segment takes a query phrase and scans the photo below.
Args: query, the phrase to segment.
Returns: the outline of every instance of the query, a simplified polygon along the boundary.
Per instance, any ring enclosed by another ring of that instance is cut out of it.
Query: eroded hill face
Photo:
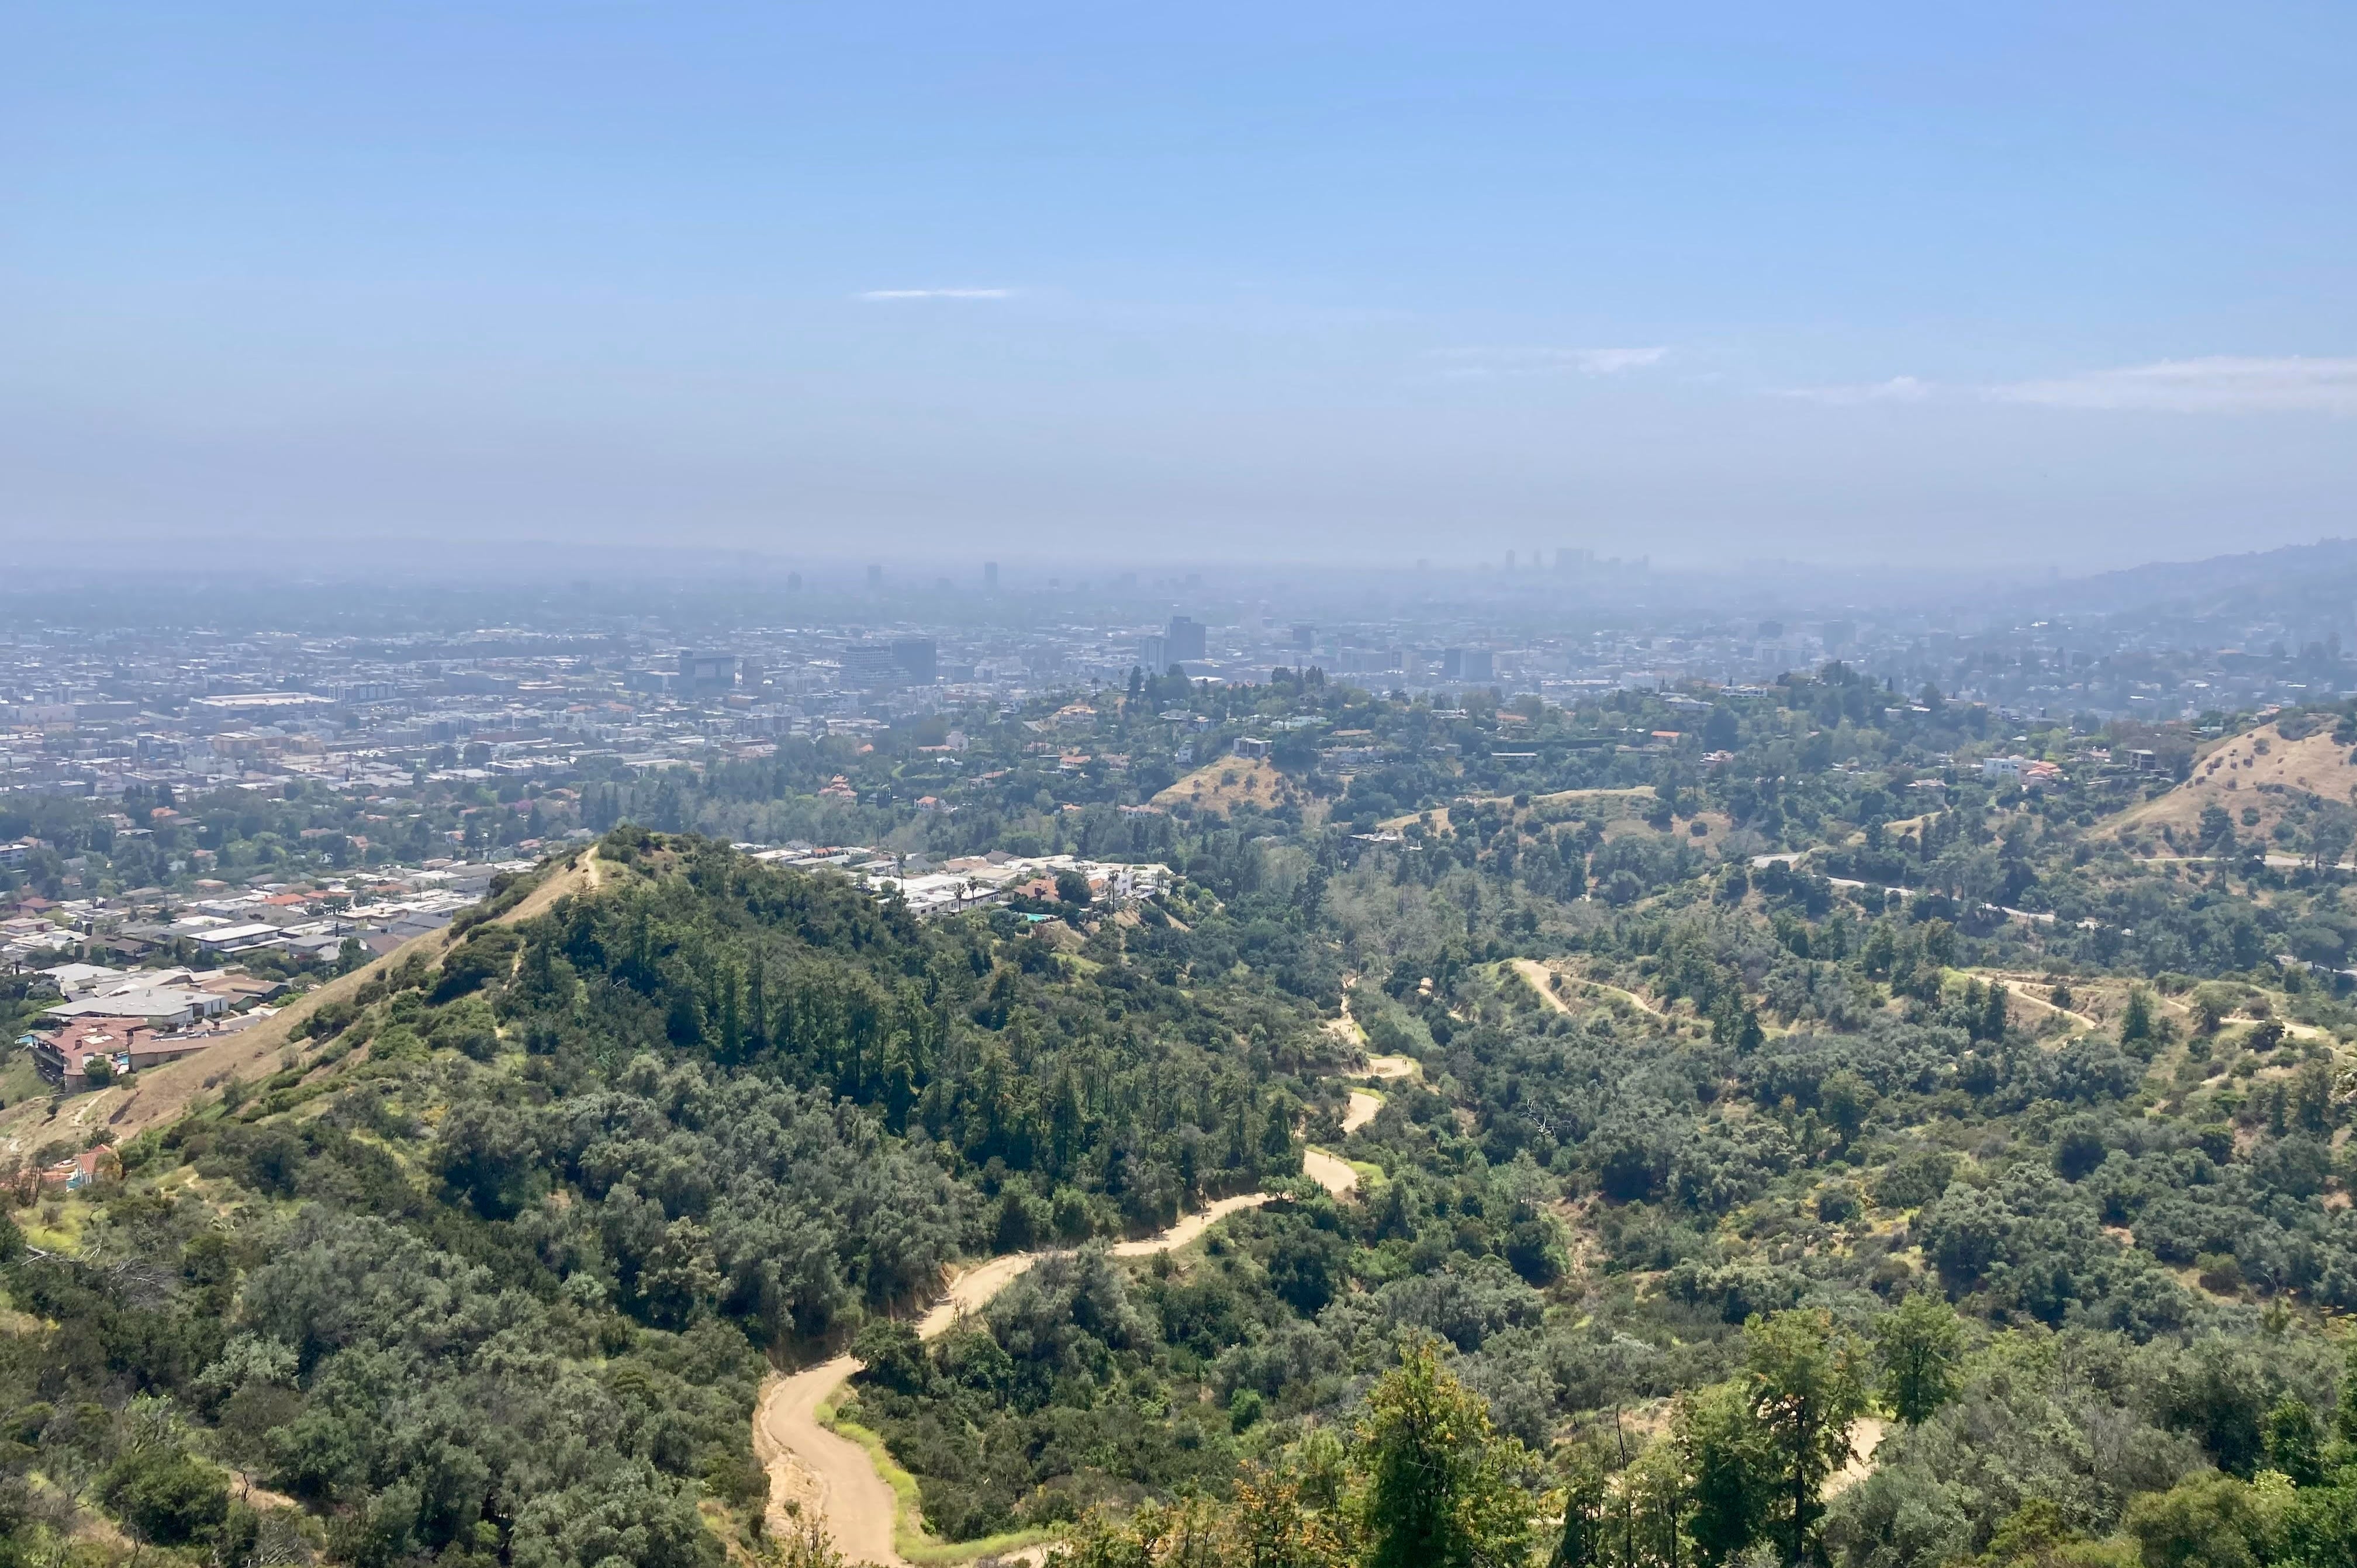
[[[2326,729],[2288,739],[2272,724],[2227,739],[2198,757],[2190,779],[2161,796],[2122,813],[2115,824],[2117,830],[2170,831],[2181,851],[2191,852],[2200,837],[2204,809],[2215,805],[2227,812],[2236,834],[2243,839],[2267,835],[2293,807],[2326,803],[2347,805],[2357,800],[2357,751]]]

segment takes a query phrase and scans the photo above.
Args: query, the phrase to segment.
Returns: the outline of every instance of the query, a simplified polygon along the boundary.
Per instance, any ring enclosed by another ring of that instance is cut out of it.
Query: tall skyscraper
[[[937,677],[936,640],[928,638],[896,639],[891,646],[894,660],[900,672],[912,684],[931,685]]]
[[[996,561],[985,563],[983,568],[984,585],[987,591],[996,591],[999,585],[999,565]]]
[[[883,585],[883,568],[878,564],[869,564],[866,569],[866,585],[872,591],[880,590]]]
[[[1440,676],[1444,681],[1488,681],[1493,677],[1493,657],[1491,650],[1450,648],[1443,651]]]
[[[1176,615],[1170,618],[1166,630],[1166,640],[1168,658],[1174,662],[1189,660],[1200,660],[1206,657],[1206,628],[1188,617]]]

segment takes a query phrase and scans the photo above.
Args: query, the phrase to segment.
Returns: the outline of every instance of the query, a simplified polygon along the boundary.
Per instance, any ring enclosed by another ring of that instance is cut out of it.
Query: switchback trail
[[[855,1358],[844,1354],[794,1374],[772,1376],[765,1385],[754,1419],[755,1449],[771,1477],[770,1526],[780,1532],[789,1522],[783,1508],[788,1497],[797,1498],[823,1521],[847,1559],[885,1568],[909,1568],[895,1546],[896,1497],[861,1446],[820,1424],[816,1412],[862,1365]],[[920,1338],[937,1338],[965,1315],[978,1310],[1049,1252],[1025,1252],[995,1257],[954,1278],[944,1296],[919,1322]],[[1110,1251],[1117,1257],[1138,1257],[1184,1247],[1230,1214],[1267,1202],[1270,1194],[1255,1193],[1223,1198],[1152,1237],[1115,1244]]]

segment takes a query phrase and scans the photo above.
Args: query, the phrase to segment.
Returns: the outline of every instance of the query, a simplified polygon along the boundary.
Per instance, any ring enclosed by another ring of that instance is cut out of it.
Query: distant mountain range
[[[2219,555],[2193,562],[2158,562],[2068,581],[2063,590],[2083,607],[2123,609],[2150,606],[2171,600],[2197,601],[2276,596],[2302,597],[2323,591],[2347,597],[2346,588],[2357,580],[2357,540],[2334,538],[2267,551]]]
[[[2271,639],[2292,645],[2357,635],[2357,539],[2330,538],[2309,544],[2211,557],[2193,562],[2159,562],[2085,576],[2049,581],[2011,596],[2007,607],[2014,614],[2072,619],[2093,616],[2148,618],[2169,639],[2196,645],[2236,640],[2271,624],[2279,629]]]

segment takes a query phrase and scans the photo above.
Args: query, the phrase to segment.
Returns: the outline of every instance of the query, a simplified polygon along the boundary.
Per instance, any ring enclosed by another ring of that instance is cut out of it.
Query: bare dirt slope
[[[1154,796],[1152,804],[1166,807],[1184,801],[1201,810],[1225,812],[1236,805],[1248,802],[1265,809],[1305,800],[1308,798],[1297,782],[1284,774],[1266,759],[1230,756],[1220,757],[1189,773]]]
[[[846,1558],[888,1568],[907,1568],[894,1545],[897,1499],[862,1447],[820,1424],[816,1412],[861,1365],[851,1356],[840,1356],[798,1373],[772,1378],[765,1387],[754,1420],[755,1450],[771,1475],[771,1526],[783,1530],[785,1499],[795,1498],[816,1512]],[[967,1313],[978,1310],[1047,1253],[1028,1251],[994,1258],[961,1274],[918,1325],[920,1338],[937,1338]],[[1255,1193],[1224,1198],[1152,1237],[1115,1245],[1115,1256],[1143,1256],[1184,1247],[1225,1216],[1266,1202],[1269,1195]]]
[[[2345,805],[2357,799],[2357,751],[2334,742],[2328,728],[2295,740],[2286,740],[2276,725],[2267,725],[2223,741],[2197,756],[2190,779],[2155,799],[2136,805],[2113,818],[2108,825],[2115,833],[2140,829],[2155,833],[2166,825],[2175,836],[2180,852],[2191,852],[2203,809],[2214,803],[2230,812],[2237,837],[2246,840],[2271,831],[2293,798],[2305,797]],[[2244,808],[2256,809],[2258,822],[2246,825],[2241,818]]]
[[[15,1154],[57,1138],[80,1135],[102,1124],[121,1144],[151,1128],[165,1125],[186,1112],[200,1095],[233,1078],[258,1079],[276,1070],[282,1054],[296,1043],[298,1029],[321,1005],[351,996],[372,977],[420,954],[430,962],[448,946],[447,929],[419,936],[374,961],[311,992],[264,1020],[194,1056],[135,1074],[124,1084],[64,1102],[62,1109],[48,1099],[27,1101],[0,1116],[0,1146]],[[576,865],[558,870],[500,921],[511,924],[534,917],[568,893],[597,886],[597,865],[593,852],[585,851]]]

